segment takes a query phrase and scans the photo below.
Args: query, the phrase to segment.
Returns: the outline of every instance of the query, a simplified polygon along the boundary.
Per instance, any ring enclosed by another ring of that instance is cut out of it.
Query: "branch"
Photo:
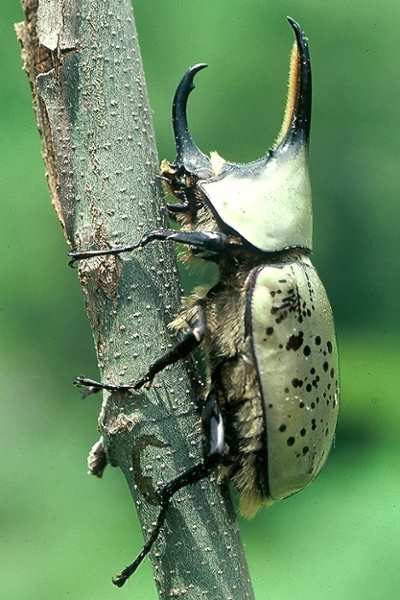
[[[52,201],[70,247],[82,249],[115,247],[135,241],[146,231],[167,226],[162,191],[157,176],[158,162],[140,54],[130,0],[56,0],[40,3],[36,0],[22,0],[27,22],[16,25],[17,33],[22,45],[24,66],[30,80]],[[79,271],[86,307],[94,338],[102,380],[117,383],[135,380],[173,341],[166,326],[178,312],[180,289],[173,250],[168,244],[153,244],[144,250],[119,257],[104,257],[81,262]],[[146,538],[159,511],[155,489],[201,460],[201,432],[199,427],[196,398],[198,377],[182,362],[157,377],[151,389],[131,397],[105,393],[99,423],[108,461],[122,469],[133,497]],[[168,510],[166,523],[151,555],[154,574],[160,598],[165,599],[186,591],[189,598],[254,598],[233,511],[224,487],[217,484],[214,477],[213,483],[207,480],[179,492]],[[94,471],[103,469],[95,460]]]

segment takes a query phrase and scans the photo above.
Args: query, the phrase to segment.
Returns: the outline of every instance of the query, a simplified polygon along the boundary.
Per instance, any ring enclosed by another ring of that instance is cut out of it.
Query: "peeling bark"
[[[24,67],[30,81],[51,198],[70,247],[79,249],[106,248],[132,243],[146,231],[168,226],[158,174],[158,159],[132,9],[128,0],[23,0],[26,21],[15,26],[21,43]],[[146,538],[158,513],[156,488],[201,460],[201,436],[196,401],[199,385],[191,360],[166,370],[157,377],[152,388],[133,395],[105,393],[98,425],[103,439],[93,448],[89,468],[94,475],[101,476],[106,460],[123,471],[139,514]],[[180,290],[173,249],[170,245],[158,243],[132,254],[83,260],[78,271],[97,353],[102,380],[114,383],[134,381],[174,340],[166,327],[178,311]],[[160,598],[164,599],[184,594],[186,598],[244,599],[253,597],[234,514],[224,487],[206,480],[177,494],[168,512],[166,524],[151,556],[155,579]],[[133,541],[128,564],[140,548],[140,540]],[[117,570],[110,555],[110,571]]]

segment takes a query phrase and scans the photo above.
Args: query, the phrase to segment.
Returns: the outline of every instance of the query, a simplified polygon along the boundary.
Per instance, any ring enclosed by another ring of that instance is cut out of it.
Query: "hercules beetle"
[[[149,552],[162,527],[170,499],[176,491],[207,476],[217,464],[239,490],[242,514],[251,518],[261,505],[285,498],[303,489],[316,477],[325,462],[334,437],[338,413],[338,357],[332,313],[324,288],[309,258],[312,244],[312,205],[307,163],[311,112],[311,71],[307,40],[296,21],[288,17],[295,34],[290,70],[288,98],[282,130],[275,145],[264,157],[249,164],[228,163],[214,152],[208,158],[196,147],[188,130],[186,107],[195,74],[207,65],[199,64],[188,70],[178,86],[173,103],[173,123],[177,152],[174,163],[162,162],[161,177],[178,203],[167,204],[168,212],[182,225],[180,230],[156,230],[148,233],[135,245],[112,249],[70,253],[71,262],[94,256],[120,253],[143,247],[153,240],[171,241],[188,246],[189,254],[218,264],[219,282],[201,296],[192,296],[185,309],[171,325],[176,331],[185,331],[181,341],[167,353],[150,365],[148,372],[134,383],[115,386],[80,377],[76,384],[111,390],[136,390],[149,383],[162,369],[186,356],[201,343],[208,359],[210,378],[207,396],[202,402],[205,448],[203,461],[169,483],[159,491],[160,511],[156,526],[139,556],[113,583],[121,587]]]

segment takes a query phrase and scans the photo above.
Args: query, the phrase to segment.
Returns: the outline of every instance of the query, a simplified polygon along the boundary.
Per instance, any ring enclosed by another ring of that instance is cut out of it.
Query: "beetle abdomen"
[[[266,464],[269,499],[278,500],[294,494],[309,484],[316,476],[324,464],[333,441],[338,414],[338,358],[332,313],[324,288],[314,268],[308,258],[304,257],[300,261],[264,266],[252,270],[247,280],[247,286],[249,290],[246,321],[247,333],[251,338],[260,385],[265,419],[266,445]]]

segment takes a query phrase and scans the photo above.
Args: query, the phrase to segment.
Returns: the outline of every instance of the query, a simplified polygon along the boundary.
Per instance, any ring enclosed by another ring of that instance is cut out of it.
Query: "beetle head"
[[[259,251],[272,252],[294,248],[312,249],[312,217],[311,194],[308,171],[308,148],[311,114],[311,68],[307,40],[299,25],[288,16],[296,38],[292,52],[287,103],[282,127],[275,146],[262,158],[248,164],[226,162],[213,152],[210,159],[199,150],[192,140],[187,126],[186,109],[188,97],[194,87],[193,80],[196,73],[208,65],[198,64],[188,70],[178,86],[173,103],[173,123],[177,152],[175,160],[171,165],[164,160],[162,166],[162,177],[166,179],[175,195],[183,200],[181,204],[167,206],[172,212],[183,212],[189,209],[191,191],[200,190],[221,229],[233,232]]]

